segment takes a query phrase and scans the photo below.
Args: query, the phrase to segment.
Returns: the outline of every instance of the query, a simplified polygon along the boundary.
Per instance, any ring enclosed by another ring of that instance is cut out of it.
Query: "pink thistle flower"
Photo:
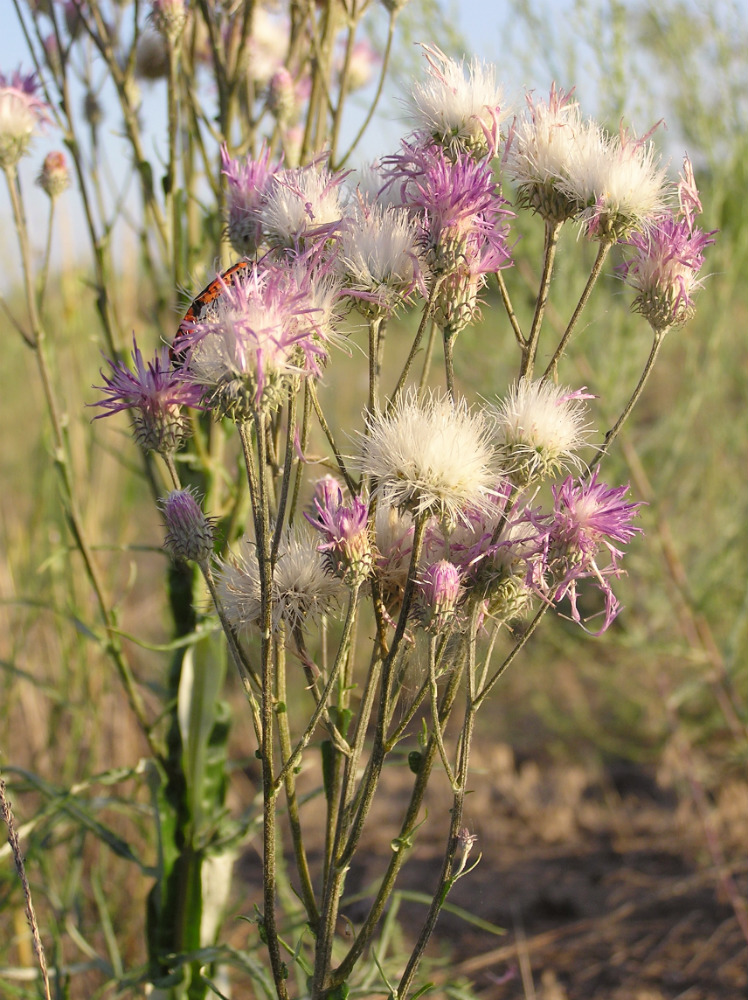
[[[677,188],[680,213],[685,220],[689,228],[693,228],[694,217],[702,213],[702,206],[695,180],[694,172],[690,159],[686,154],[683,164],[683,174],[679,175],[679,182]]]
[[[191,381],[205,388],[218,410],[237,420],[246,420],[257,410],[276,407],[286,396],[293,376],[321,375],[319,364],[327,358],[324,336],[316,319],[318,311],[308,279],[303,285],[291,268],[273,264],[253,267],[247,279],[228,284],[218,277],[224,287],[214,309],[202,319],[183,323],[183,350],[189,352],[186,368]]]
[[[342,490],[334,478],[329,476],[318,483],[312,512],[305,512],[304,516],[314,528],[322,534],[324,541],[318,547],[319,551],[325,553],[330,572],[352,586],[360,584],[368,577],[373,565],[373,552],[368,528],[369,506],[359,497],[353,497],[351,505],[344,505]]]
[[[478,162],[465,153],[451,161],[439,146],[420,147],[403,142],[401,152],[387,159],[389,182],[399,189],[401,201],[419,220],[422,226],[421,241],[426,251],[428,265],[435,274],[446,274],[456,270],[468,260],[473,274],[492,273],[512,263],[507,245],[508,227],[505,223],[506,218],[513,215],[494,180],[490,166],[484,162]]]
[[[270,149],[264,142],[259,155],[255,160],[248,158],[244,161],[230,157],[226,144],[221,147],[222,174],[227,178],[228,190],[228,214],[227,227],[229,239],[236,252],[243,256],[254,256],[262,242],[262,224],[260,214],[261,204],[273,178],[281,168],[280,164],[270,165]]]
[[[106,359],[111,369],[110,375],[100,372],[106,385],[93,387],[105,393],[105,398],[91,405],[98,406],[107,411],[97,415],[94,420],[125,410],[132,410],[135,440],[145,449],[163,454],[174,453],[189,435],[189,423],[183,411],[184,407],[201,408],[202,390],[186,381],[181,373],[172,369],[168,348],[162,348],[153,360],[146,365],[133,335],[132,370],[122,362]]]
[[[597,469],[589,479],[576,481],[570,476],[559,486],[553,486],[554,510],[545,522],[545,531],[537,558],[533,561],[528,579],[542,595],[556,603],[566,596],[570,599],[572,620],[581,624],[582,620],[577,605],[577,580],[592,579],[605,598],[604,621],[596,636],[605,631],[620,611],[620,606],[609,583],[609,577],[618,577],[623,573],[617,561],[624,555],[621,547],[643,530],[630,524],[642,503],[625,500],[629,486],[613,488],[597,481]],[[604,566],[598,565],[598,554],[606,550],[610,561]],[[543,525],[542,516],[537,518],[539,528]]]
[[[670,213],[662,216],[646,231],[632,234],[623,244],[634,249],[634,254],[618,267],[626,283],[636,291],[633,308],[644,316],[656,332],[662,333],[671,327],[681,325],[693,316],[694,308],[693,294],[704,284],[698,274],[704,262],[704,249],[713,244],[716,231],[704,232],[694,225],[695,215],[702,210],[690,162],[686,156],[684,163],[684,174],[678,187],[680,218]]]
[[[703,249],[715,242],[714,231],[707,233],[689,225],[687,220],[664,216],[645,233],[634,233],[625,243],[636,252],[618,268],[627,284],[637,292],[632,308],[644,316],[655,331],[661,333],[673,326],[683,325],[694,313],[694,293],[704,284],[698,275],[704,261]]]
[[[50,122],[49,109],[45,102],[36,96],[37,85],[34,72],[25,76],[19,69],[10,76],[0,73],[0,168],[7,169],[14,168],[23,155],[27,152],[32,139],[36,132]]]

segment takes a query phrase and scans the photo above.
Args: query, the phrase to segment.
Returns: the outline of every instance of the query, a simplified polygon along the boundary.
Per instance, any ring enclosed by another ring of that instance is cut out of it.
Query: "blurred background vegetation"
[[[704,207],[703,229],[720,229],[693,321],[669,335],[647,392],[606,465],[608,483],[632,483],[632,494],[648,502],[640,521],[645,533],[631,544],[617,590],[626,610],[604,636],[592,640],[560,616],[549,617],[496,693],[480,739],[510,744],[518,756],[603,768],[622,761],[640,766],[674,786],[685,801],[700,787],[713,809],[725,783],[746,783],[748,713],[748,423],[748,212],[748,14],[739,3],[575,2],[552,14],[545,3],[515,1],[501,7],[501,50],[481,52],[513,81],[576,85],[582,107],[616,129],[623,114],[643,131],[664,114],[667,127],[656,135],[676,166],[685,147],[693,160]],[[101,648],[93,600],[61,514],[47,419],[32,358],[9,325],[4,334],[1,403],[2,457],[0,599],[0,768],[10,786],[50,959],[96,970],[104,955],[116,973],[143,960],[142,913],[149,884],[125,854],[124,840],[143,863],[147,846],[147,798],[141,782],[126,777],[146,752]],[[89,535],[97,541],[122,632],[139,638],[130,645],[136,674],[157,693],[164,660],[156,648],[168,635],[161,594],[165,567],[159,517],[142,486],[142,470],[123,421],[89,422],[102,349],[86,266],[65,266],[51,278],[55,378],[62,389]],[[609,270],[589,305],[574,357],[560,372],[563,382],[586,385],[604,401],[612,423],[649,350],[649,332],[627,309],[623,286]],[[514,344],[499,301],[488,291],[481,322],[461,335],[456,356],[457,380],[468,398],[502,391],[515,365]],[[38,995],[18,970],[32,968],[20,890],[5,848],[0,869],[0,968],[17,970],[0,988],[5,997]],[[416,60],[411,40],[435,41],[460,55],[462,43],[447,6],[412,0],[401,40],[395,86],[406,79]],[[155,343],[176,323],[161,304],[144,298],[138,271],[126,265],[116,277],[119,327]],[[531,308],[542,246],[541,228],[518,233],[513,271],[506,276],[518,311]],[[563,327],[584,279],[577,246],[568,255],[562,242],[548,320]],[[239,706],[234,731],[233,807],[246,806],[255,793],[244,764],[254,750]],[[71,997],[97,995],[84,978],[75,980]],[[13,233],[4,231],[2,256],[14,259]],[[707,845],[710,819],[695,808]]]

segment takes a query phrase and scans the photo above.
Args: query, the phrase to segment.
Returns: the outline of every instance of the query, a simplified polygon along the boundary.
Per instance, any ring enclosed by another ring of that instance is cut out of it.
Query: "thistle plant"
[[[276,996],[342,997],[360,984],[377,929],[425,821],[424,798],[435,771],[445,772],[453,799],[441,870],[406,964],[379,988],[404,1000],[416,992],[420,962],[450,890],[477,862],[464,813],[476,716],[547,614],[560,613],[596,636],[622,611],[614,591],[640,506],[625,484],[604,482],[603,460],[642,393],[666,332],[690,318],[710,234],[694,225],[700,205],[689,161],[678,184],[669,181],[650,134],[639,140],[629,129],[612,136],[586,115],[571,93],[552,88],[547,102],[531,98],[525,113],[505,106],[493,66],[453,59],[425,44],[425,70],[405,101],[413,129],[394,151],[358,171],[341,143],[342,108],[356,78],[356,32],[368,8],[352,4],[343,23],[337,4],[291,5],[283,18],[262,8],[153,2],[149,23],[135,22],[132,38],[96,4],[75,4],[75,33],[54,6],[21,15],[68,147],[85,209],[104,201],[76,139],[79,123],[69,101],[67,77],[81,44],[94,49],[115,90],[140,185],[142,253],[153,283],[166,282],[173,298],[198,266],[210,283],[179,320],[157,331],[163,343],[149,362],[143,359],[150,328],[135,330],[130,364],[123,360],[110,292],[111,261],[102,226],[88,213],[106,366],[92,404],[103,418],[127,413],[165,527],[164,545],[172,561],[166,587],[176,639],[160,716],[148,715],[121,646],[82,525],[73,534],[87,556],[115,666],[150,747],[155,837],[161,851],[148,911],[149,964],[142,977],[165,996],[203,998],[224,959],[217,920],[207,921],[206,876],[253,834],[261,845],[263,902],[254,919]],[[654,347],[617,421],[604,432],[592,393],[564,373],[575,330],[613,246],[624,256],[617,272],[632,291],[632,307],[653,330]],[[361,920],[341,938],[346,879],[372,814],[384,765],[404,750],[412,773],[409,801],[393,822],[392,854]],[[228,724],[222,693],[224,649],[239,676],[262,770],[259,829],[230,820],[225,803]],[[516,344],[516,363],[505,384],[466,398],[454,368],[461,335],[489,307],[495,336]],[[15,165],[47,113],[25,79],[1,80],[0,149],[14,205],[19,202]],[[595,263],[560,336],[544,324],[560,231],[576,230],[568,249],[596,243]],[[134,73],[154,77],[166,79],[168,131],[163,181],[156,186],[139,133]],[[531,321],[525,328],[512,304],[513,247],[520,213],[545,231]],[[335,409],[340,354],[345,350],[359,360],[364,388],[351,418]],[[302,771],[316,774],[325,815],[320,862],[297,779]],[[28,278],[28,306],[43,375],[43,304]],[[215,84],[215,106],[209,110],[197,82],[198,65],[207,67]],[[41,174],[51,198],[65,189],[56,159]],[[210,211],[202,209],[198,179],[215,199]],[[76,485],[61,463],[71,512]],[[402,4],[385,4],[392,32]],[[15,217],[22,248],[27,237],[20,207]],[[57,48],[44,44],[50,22]],[[454,718],[456,742],[445,733]]]

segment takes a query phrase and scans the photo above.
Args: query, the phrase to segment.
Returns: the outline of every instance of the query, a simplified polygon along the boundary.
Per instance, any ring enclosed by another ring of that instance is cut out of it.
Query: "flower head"
[[[163,34],[153,29],[146,29],[140,33],[135,50],[135,74],[137,78],[149,81],[153,81],[166,78],[169,70],[169,55],[167,42]]]
[[[24,75],[18,70],[10,77],[0,72],[0,168],[7,169],[15,166],[28,149],[34,134],[50,120],[47,105],[36,94],[37,86],[34,74]]]
[[[395,615],[401,605],[408,576],[412,552],[414,529],[413,519],[410,513],[380,502],[376,506],[375,525],[376,551],[375,562],[375,572],[384,604],[390,615]]]
[[[273,579],[273,600],[277,609],[275,614],[283,617],[292,631],[307,623],[317,623],[322,616],[337,607],[342,594],[339,580],[329,574],[315,540],[306,532],[292,532],[286,536],[280,548]]]
[[[183,411],[184,407],[200,408],[202,393],[200,388],[185,381],[181,373],[173,371],[167,347],[162,348],[153,360],[146,365],[133,335],[132,370],[122,362],[107,360],[111,370],[110,375],[100,372],[106,385],[95,387],[105,393],[105,397],[93,405],[101,407],[105,412],[98,414],[97,419],[125,410],[132,410],[135,440],[145,449],[163,454],[175,452],[189,433],[189,424]]]
[[[663,332],[672,326],[683,325],[694,312],[693,295],[703,285],[699,273],[704,262],[704,249],[714,243],[715,231],[704,232],[694,225],[695,214],[702,210],[690,163],[687,157],[684,164],[684,175],[678,188],[680,207],[678,215],[671,213],[660,216],[645,232],[634,232],[624,243],[633,249],[633,254],[621,264],[619,270],[627,284],[636,291],[633,308],[645,317],[656,332]]]
[[[280,164],[270,165],[270,149],[264,143],[257,160],[248,158],[243,162],[230,156],[225,143],[221,148],[222,173],[227,179],[228,210],[227,229],[230,242],[237,253],[243,256],[254,256],[261,244],[263,235],[260,208],[272,179],[280,169]]]
[[[252,267],[246,280],[239,279],[224,286],[214,308],[201,319],[183,323],[183,351],[188,351],[187,374],[193,382],[204,387],[216,408],[235,419],[246,419],[257,410],[276,407],[286,395],[293,375],[321,374],[318,363],[327,356],[318,323],[310,285],[300,286],[294,271],[278,264]]]
[[[340,582],[326,572],[322,559],[314,540],[305,533],[289,533],[283,539],[275,566],[271,588],[272,617],[276,630],[283,619],[290,631],[295,631],[308,622],[312,623],[337,606],[341,595]],[[219,561],[217,571],[217,589],[223,610],[229,622],[237,629],[246,629],[260,621],[262,604],[260,574],[255,544],[245,537],[240,542],[238,553],[234,553],[225,561]]]
[[[490,166],[485,162],[478,162],[466,154],[460,154],[453,162],[439,146],[420,147],[403,142],[400,153],[386,159],[389,182],[400,192],[401,202],[419,221],[422,227],[421,243],[425,252],[427,265],[436,274],[446,274],[456,271],[468,261],[474,273],[491,273],[511,263],[507,245],[508,229],[506,221],[512,214],[495,181]]]
[[[659,165],[659,157],[648,137],[638,138],[622,129],[618,136],[610,137],[592,123],[588,123],[578,136],[565,177],[559,178],[558,189],[576,205],[579,219],[585,226],[589,235],[598,239],[612,242],[625,236],[633,229],[645,227],[663,211],[666,203],[666,170]]]
[[[533,381],[523,378],[511,387],[506,398],[501,401],[496,412],[496,435],[506,474],[517,486],[526,486],[550,475],[569,465],[581,466],[577,452],[586,442],[590,430],[586,422],[587,408],[584,401],[593,397],[581,390],[573,391],[567,387],[560,387],[548,380]]]
[[[205,516],[195,495],[190,489],[172,490],[160,503],[164,517],[166,532],[164,546],[174,559],[196,562],[206,566],[213,553],[214,529],[214,520]]]
[[[272,75],[268,86],[267,105],[271,113],[282,127],[286,127],[298,118],[299,103],[293,78],[286,66],[280,66]]]
[[[366,39],[356,42],[353,48],[348,66],[346,81],[348,91],[353,92],[367,86],[371,80],[376,66],[381,62],[381,57]]]
[[[315,243],[324,242],[339,228],[343,214],[339,186],[344,178],[345,174],[334,174],[327,168],[316,162],[307,166],[278,172],[274,174],[268,187],[261,211],[261,219],[268,242],[275,247],[296,250],[307,248]]]
[[[463,592],[460,573],[457,567],[447,560],[442,559],[427,566],[419,576],[416,583],[416,606],[417,612],[425,628],[437,632],[443,629],[454,615]]]
[[[342,489],[333,477],[328,476],[318,483],[313,502],[313,510],[303,515],[322,536],[323,542],[317,546],[319,551],[325,553],[328,568],[332,574],[339,577],[352,586],[360,584],[368,577],[373,565],[373,551],[368,526],[369,507],[360,497],[353,497],[351,504],[344,504]]]
[[[248,52],[247,67],[253,81],[262,88],[268,84],[273,74],[283,63],[288,51],[289,28],[284,18],[274,16],[261,5],[257,5],[252,18],[252,33],[248,43]],[[238,31],[240,19],[236,19],[236,26]]]
[[[626,500],[629,486],[613,488],[597,481],[597,469],[589,479],[576,481],[569,477],[559,486],[553,486],[554,508],[545,525],[545,531],[529,579],[538,590],[555,603],[566,597],[570,599],[573,621],[582,622],[577,605],[577,580],[591,579],[604,596],[605,602],[603,625],[597,634],[603,633],[619,612],[620,606],[610,586],[609,578],[621,576],[622,571],[617,563],[623,554],[621,547],[642,530],[630,523],[642,504]],[[608,564],[599,565],[599,553],[607,551]]]
[[[410,116],[418,132],[429,140],[440,144],[453,157],[465,153],[481,158],[496,155],[500,139],[500,125],[508,115],[501,107],[503,100],[501,89],[496,85],[494,68],[473,58],[465,72],[464,60],[459,62],[448,57],[439,48],[422,45],[429,67],[427,80],[414,85],[408,103]]]
[[[482,411],[471,412],[463,400],[454,405],[449,398],[430,394],[421,402],[413,391],[400,396],[390,412],[367,416],[368,430],[362,441],[361,469],[372,477],[376,495],[388,504],[407,509],[416,515],[429,513],[452,521],[462,519],[466,508],[485,504],[490,496],[496,477],[488,423]]]
[[[336,265],[362,313],[368,317],[389,316],[404,302],[417,286],[426,294],[419,261],[417,243],[419,232],[418,224],[402,209],[369,204],[362,198],[341,229]]]
[[[53,202],[70,184],[70,176],[65,157],[61,151],[52,151],[45,157],[42,168],[37,178],[37,182]]]
[[[573,160],[576,143],[584,128],[578,103],[572,99],[572,92],[562,92],[553,83],[548,101],[535,101],[531,94],[527,95],[528,113],[513,124],[507,144],[505,172],[517,185],[520,203],[535,211],[548,221],[559,223],[573,216],[577,210],[577,205],[559,190],[559,181],[568,178],[569,167]]]
[[[152,0],[151,15],[154,25],[159,32],[173,44],[180,36],[185,26],[188,16],[188,11],[185,0]]]

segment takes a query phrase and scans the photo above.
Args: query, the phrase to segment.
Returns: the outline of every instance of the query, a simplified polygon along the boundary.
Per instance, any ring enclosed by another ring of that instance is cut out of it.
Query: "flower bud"
[[[213,553],[214,528],[212,520],[204,515],[193,493],[188,489],[171,491],[160,503],[164,516],[166,531],[164,546],[175,560],[192,561],[202,564],[207,563]]]
[[[70,185],[70,177],[64,154],[60,151],[52,151],[45,157],[42,168],[36,181],[52,201]]]
[[[454,614],[462,592],[460,572],[455,565],[446,560],[441,560],[428,566],[418,581],[418,605],[423,617],[425,627],[434,631],[440,631]]]

